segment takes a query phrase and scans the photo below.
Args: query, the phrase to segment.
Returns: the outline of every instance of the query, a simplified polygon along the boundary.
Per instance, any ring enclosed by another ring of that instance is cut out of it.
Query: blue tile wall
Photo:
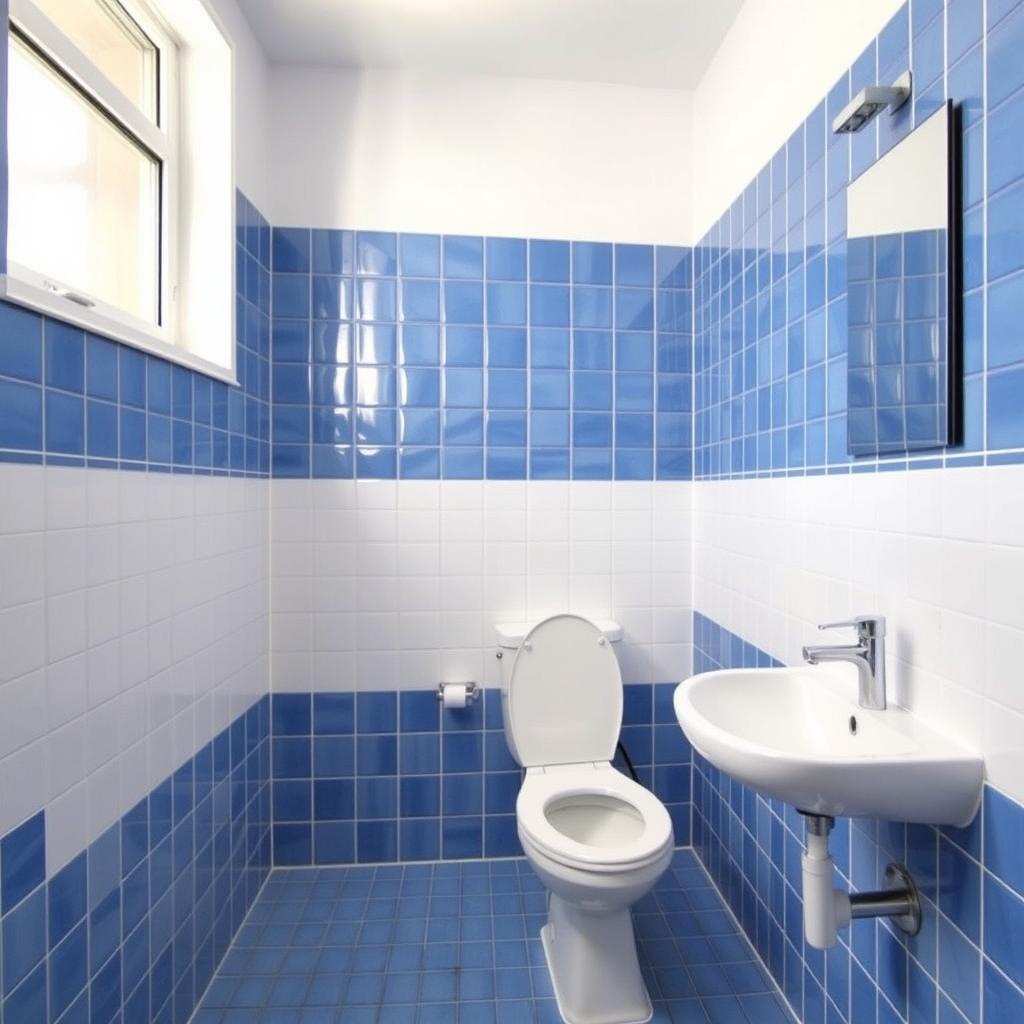
[[[89,847],[47,880],[45,811],[40,812],[0,839],[0,1019],[7,1024],[111,1024],[167,1024],[188,1021],[265,881],[271,868],[270,697],[263,697],[187,761]]]
[[[676,247],[275,227],[272,240],[272,322],[273,476],[287,477],[558,479],[687,479],[691,476],[692,368],[692,250]]]
[[[522,771],[508,752],[502,722],[500,690],[486,689],[481,700],[461,710],[441,709],[433,691],[392,691],[372,693],[273,694],[271,714],[274,864],[286,866],[502,857],[522,854],[516,832],[515,805]],[[670,699],[674,684],[626,685],[621,738],[642,782],[665,802],[673,822],[677,846],[689,844],[691,751],[676,722]]]
[[[826,953],[812,949],[803,940],[800,860],[804,839],[804,822],[793,808],[754,793],[695,754],[693,780],[693,845],[801,1022],[845,1021],[851,1024],[932,1021],[978,1024],[1008,1024],[1024,1019],[1024,961],[1018,944],[1024,932],[1024,807],[987,785],[981,810],[969,828],[957,829],[863,819],[837,819],[831,843],[842,885],[858,890],[878,889],[885,865],[893,860],[908,864],[920,889],[924,912],[922,931],[909,938],[879,920],[859,920],[840,934],[840,944]],[[777,664],[770,656],[696,611],[694,615],[694,670],[698,672],[735,667],[767,667]]]
[[[270,226],[245,196],[236,194],[236,387],[9,303],[0,303],[0,461],[218,475],[269,476],[270,467]]]
[[[1019,55],[1024,49],[1024,6],[1013,0],[914,0],[904,5],[717,222],[694,251],[695,351],[695,477],[703,478],[793,474],[878,469],[880,459],[847,456],[848,253],[845,225],[845,186],[950,96],[961,107],[963,126],[964,264],[964,444],[937,454],[946,465],[1019,460],[1024,446],[1024,345],[1016,314],[1024,298],[1024,162],[1019,141],[1024,131],[1024,80]],[[914,100],[894,116],[884,113],[856,136],[834,136],[830,120],[864,84],[890,81],[909,66],[914,74]],[[886,468],[935,465],[936,453],[928,457],[884,459]]]

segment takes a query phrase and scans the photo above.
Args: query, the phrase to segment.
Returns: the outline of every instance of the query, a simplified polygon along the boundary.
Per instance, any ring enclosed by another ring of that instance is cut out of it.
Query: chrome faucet
[[[886,709],[885,649],[886,619],[880,615],[861,615],[847,621],[823,624],[817,627],[821,630],[836,628],[853,628],[857,630],[858,642],[852,645],[816,646],[803,646],[803,659],[810,664],[835,661],[850,662],[857,667],[859,682],[859,705],[864,709],[881,710]]]

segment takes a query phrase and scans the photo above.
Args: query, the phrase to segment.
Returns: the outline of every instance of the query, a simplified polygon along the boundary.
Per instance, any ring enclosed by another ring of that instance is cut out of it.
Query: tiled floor
[[[498,1024],[559,1023],[538,933],[545,917],[545,892],[525,860],[497,860],[365,867],[275,870],[228,954],[195,1017],[194,1024]],[[786,1024],[791,1019],[772,983],[690,850],[680,850],[655,890],[636,909],[636,924],[648,985],[655,1002],[655,1021],[665,1024]]]

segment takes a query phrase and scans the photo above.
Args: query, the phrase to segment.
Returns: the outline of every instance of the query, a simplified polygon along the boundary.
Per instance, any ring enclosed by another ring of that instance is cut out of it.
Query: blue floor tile
[[[268,1024],[558,1024],[560,1019],[539,937],[546,906],[545,890],[524,859],[274,870],[222,964],[195,1019],[206,1024],[228,1024],[244,1018]],[[690,850],[680,850],[654,892],[634,909],[642,965],[654,1004],[654,1022],[729,1021],[775,1024],[789,1019],[780,995]]]

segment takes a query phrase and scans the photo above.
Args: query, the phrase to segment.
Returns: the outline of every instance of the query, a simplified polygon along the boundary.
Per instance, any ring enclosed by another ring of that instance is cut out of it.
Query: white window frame
[[[25,38],[107,117],[159,163],[158,322],[153,323],[80,291],[72,282],[57,281],[39,271],[8,260],[5,273],[0,278],[0,297],[236,384],[235,367],[234,320],[233,195],[223,196],[230,205],[232,230],[230,315],[231,339],[223,360],[214,361],[190,349],[184,330],[181,281],[184,233],[190,226],[182,223],[181,198],[184,172],[196,169],[196,162],[182,157],[186,141],[181,134],[182,76],[183,48],[179,37],[156,10],[140,0],[116,0],[158,50],[156,123],[123,94],[46,14],[31,0],[9,0],[9,30]]]

